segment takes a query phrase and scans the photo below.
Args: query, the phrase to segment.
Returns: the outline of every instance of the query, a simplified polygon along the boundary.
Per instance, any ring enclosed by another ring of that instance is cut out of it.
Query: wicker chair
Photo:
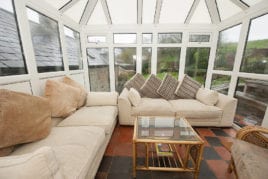
[[[260,147],[268,149],[268,129],[258,126],[246,126],[238,131],[236,135],[236,139],[242,140],[252,144],[254,144]],[[231,174],[232,171],[234,171],[236,178],[239,178],[240,174],[239,173],[239,168],[236,168],[234,160],[233,151],[232,154],[231,160],[229,165],[228,170]],[[232,148],[231,152],[233,149],[233,146]]]

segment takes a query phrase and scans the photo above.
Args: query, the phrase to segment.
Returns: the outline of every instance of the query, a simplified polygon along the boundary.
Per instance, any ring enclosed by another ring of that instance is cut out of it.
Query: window
[[[125,82],[129,80],[136,72],[136,48],[134,47],[122,47],[120,48],[114,48],[115,67],[115,80],[116,90],[119,92],[121,92],[124,86]]]
[[[251,20],[250,28],[247,41],[246,47],[245,49],[241,67],[240,71],[245,72],[251,73],[268,74],[268,32],[266,28],[268,21],[268,14],[262,16],[255,19]]]
[[[182,41],[182,33],[159,33],[158,36],[158,43],[181,43]]]
[[[0,0],[0,55],[0,76],[14,75],[25,74],[27,73],[27,68],[26,70],[24,59],[23,52],[22,50],[20,37],[18,33],[18,28],[15,13],[14,15],[14,10],[12,2],[14,1],[10,0]]]
[[[209,42],[210,40],[210,35],[203,35],[199,34],[201,35],[197,34],[190,34],[189,38],[189,42]]]
[[[143,33],[142,36],[142,43],[145,44],[151,44],[153,39],[153,37],[152,33]]]
[[[114,34],[114,43],[117,44],[135,44],[136,42],[136,38],[137,40],[136,34],[132,33],[134,34]]]
[[[176,47],[159,47],[157,50],[157,76],[162,79],[164,78],[165,73],[168,73],[177,79],[178,77],[179,67],[180,55],[181,49]]]
[[[101,43],[106,43],[106,36],[88,36],[88,42],[91,43],[98,43],[96,44]]]
[[[64,70],[63,65],[63,60],[60,41],[59,36],[58,23],[54,20],[35,11],[29,8],[27,8],[27,13],[30,26],[32,41],[34,49],[37,66],[38,71],[39,73],[57,71],[62,71]]]
[[[232,71],[233,69],[234,62],[236,53],[237,47],[239,40],[241,25],[238,25],[222,31],[221,31],[219,35],[218,44],[216,55],[216,57],[214,67],[215,70],[223,70]]]
[[[231,78],[230,76],[225,75],[213,74],[212,77],[211,89],[214,90],[215,90],[221,93],[226,95],[228,94],[229,86]]]
[[[77,32],[65,26],[64,25],[64,30],[66,42],[67,52],[69,64],[69,69],[71,70],[75,70],[82,69],[82,58],[81,53],[80,38],[80,34]]]
[[[151,73],[151,62],[152,52],[152,48],[150,47],[143,47],[142,50],[142,74],[147,78]]]
[[[239,78],[238,81],[236,88],[235,96],[238,100],[238,102],[235,119],[234,122],[238,125],[242,127],[248,125],[261,125],[265,114],[266,109],[268,105],[268,80],[264,81],[264,80],[253,79],[243,78]]]
[[[109,57],[108,48],[88,48],[87,51],[89,73],[90,85],[90,90],[93,91],[110,91],[110,87],[109,70]]]
[[[186,59],[185,70],[185,74],[187,74],[202,84],[204,84],[205,83],[207,70],[209,56],[210,52],[210,48],[202,48],[188,47],[187,50]]]

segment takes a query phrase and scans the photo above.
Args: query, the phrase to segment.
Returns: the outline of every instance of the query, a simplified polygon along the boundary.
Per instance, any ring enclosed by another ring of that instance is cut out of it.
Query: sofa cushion
[[[222,110],[220,108],[213,106],[209,106],[202,103],[197,100],[191,99],[178,99],[176,100],[170,100],[169,102],[172,106],[173,110],[176,112],[176,116],[181,116],[187,118],[195,118],[199,119],[204,118],[202,119],[209,118],[221,118],[222,114]]]
[[[118,93],[116,92],[89,92],[87,96],[86,106],[90,107],[91,106],[116,106],[117,104]]]
[[[145,78],[140,73],[136,73],[132,78],[125,83],[124,87],[126,87],[129,91],[131,87],[132,88],[133,88],[137,90],[138,92],[142,86],[145,82]]]
[[[6,155],[13,150],[11,150],[14,145],[24,143],[35,141],[46,137],[49,133],[51,129],[51,112],[49,106],[48,100],[42,97],[33,96],[28,94],[6,90],[4,89],[0,89],[0,155]],[[1,153],[1,148],[4,148],[2,152]],[[11,148],[6,148],[10,146]]]
[[[239,178],[256,179],[260,179],[267,178],[268,174],[268,169],[267,171],[268,165],[268,149],[240,140],[234,140],[233,144],[231,148],[231,152],[235,165],[238,177]]]
[[[105,130],[106,134],[111,134],[113,131],[114,124],[116,123],[116,119],[118,112],[118,110],[116,106],[96,106],[94,107],[85,107],[81,108],[76,112],[59,123],[58,126],[90,126],[97,126],[102,128]]]
[[[217,103],[218,99],[218,95],[219,96],[217,91],[204,88],[199,88],[199,89],[196,95],[196,99],[203,103],[207,105],[213,106]]]
[[[32,179],[36,178],[47,179],[62,179],[64,178],[59,166],[59,164],[55,156],[53,149],[49,147],[43,147],[33,152],[22,155],[4,157],[0,158],[0,178],[4,178],[21,179]]]
[[[161,80],[158,78],[153,74],[151,74],[143,85],[140,89],[141,92],[143,96],[150,98],[158,98],[162,97],[157,93],[157,90],[161,84]]]
[[[46,82],[45,91],[45,95],[49,100],[50,105],[52,113],[52,117],[65,117],[69,115],[77,109],[79,100],[80,98],[80,91],[78,88],[70,86],[58,81],[52,80],[47,80]]]
[[[167,100],[176,99],[179,97],[175,95],[175,91],[179,83],[177,80],[170,75],[168,74],[166,74],[160,86],[157,91],[157,93]]]
[[[173,111],[171,104],[169,104],[169,102],[164,99],[142,98],[141,102],[140,103],[137,107],[134,107],[133,106],[131,115],[136,116],[140,115],[147,116],[174,116],[175,114]]]
[[[80,94],[78,102],[78,108],[81,107],[85,104],[87,96],[87,92],[84,87],[75,81],[70,78],[66,76],[62,79],[62,82],[71,86],[74,87],[78,88],[80,90]]]
[[[139,102],[140,104],[141,98],[141,97],[138,91],[133,88],[132,87],[129,91],[128,96],[128,98],[133,106],[138,106]]]
[[[175,94],[181,98],[190,99],[195,99],[196,94],[198,90],[202,85],[198,82],[193,79],[187,75],[184,75],[183,79],[179,84],[175,92]]]

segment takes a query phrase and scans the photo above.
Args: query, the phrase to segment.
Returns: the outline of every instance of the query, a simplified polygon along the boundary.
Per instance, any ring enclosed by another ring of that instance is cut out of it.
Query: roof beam
[[[232,2],[243,10],[245,10],[249,8],[250,7],[246,5],[246,4],[239,0],[231,0]]]
[[[155,13],[154,20],[154,24],[158,24],[159,22],[161,10],[162,5],[163,1],[164,0],[157,0],[156,5]]]
[[[189,12],[188,13],[188,14],[185,20],[185,24],[189,24],[194,13],[200,1],[201,0],[194,0],[194,1]]]
[[[138,3],[137,6],[137,22],[138,24],[142,24],[142,16],[143,4],[143,0],[138,0],[137,3]]]
[[[220,16],[218,11],[217,6],[216,0],[205,0],[210,16],[213,24],[221,23],[220,22]]]
[[[108,24],[112,24],[112,21],[109,10],[107,3],[107,0],[101,0],[101,5],[102,3],[103,10],[105,14],[106,18]]]
[[[98,1],[99,0],[88,0],[88,1],[85,8],[82,16],[80,21],[80,25],[86,25],[96,5]]]
[[[70,1],[64,5],[64,6],[59,9],[60,13],[63,13],[72,7],[79,1],[81,0],[72,0]]]

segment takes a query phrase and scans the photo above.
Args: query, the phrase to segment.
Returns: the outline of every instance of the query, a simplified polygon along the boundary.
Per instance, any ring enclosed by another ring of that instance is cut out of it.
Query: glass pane
[[[63,13],[66,15],[73,20],[78,23],[80,22],[82,16],[88,1],[89,0],[80,0],[76,2],[72,7],[73,8],[70,8]]]
[[[221,93],[226,95],[228,94],[229,86],[231,78],[231,76],[224,75],[214,74],[213,73],[212,78],[211,89],[215,90]]]
[[[159,33],[158,36],[158,43],[181,43],[182,41],[182,33]]]
[[[77,32],[65,26],[64,27],[65,38],[66,40],[67,53],[69,64],[69,69],[72,70],[82,69],[82,57],[81,53],[80,38],[80,34]]]
[[[200,0],[198,5],[194,12],[194,13],[190,21],[191,24],[202,23],[209,23],[210,25],[211,21],[211,18],[206,4],[205,0]]]
[[[14,12],[13,5],[11,0],[0,0],[0,55],[0,76],[26,74],[27,72],[25,65],[23,53],[21,46],[21,43],[20,38],[18,32],[18,28],[16,18],[14,14]]]
[[[58,27],[58,23],[50,18],[39,13],[38,12],[31,9],[27,8],[27,13],[29,21],[32,39],[38,71],[40,73],[45,72],[58,71],[62,71],[64,70],[63,65],[63,61],[61,47],[60,43]]]
[[[142,36],[142,43],[147,44],[151,44],[153,39],[153,34],[151,33],[143,33]]]
[[[136,34],[114,34],[114,43],[117,44],[135,44],[136,42],[136,38],[137,40]]]
[[[242,72],[255,73],[264,74],[268,74],[268,32],[266,27],[268,23],[268,14],[265,15],[252,20],[251,23],[249,33],[245,50],[242,62],[241,70]]]
[[[214,65],[214,69],[219,70],[223,70],[232,71],[233,69],[234,62],[236,53],[237,47],[239,40],[241,25],[238,25],[222,31],[221,31],[219,35],[218,45],[216,55],[216,57]]]
[[[186,60],[185,69],[185,74],[187,74],[202,84],[204,84],[205,83],[207,70],[209,56],[210,52],[210,48],[200,48],[191,47],[187,48]]]
[[[88,42],[91,43],[106,43],[106,36],[88,36]]]
[[[144,77],[145,75],[146,79],[151,73],[151,62],[152,52],[152,48],[150,47],[143,47],[142,50],[142,73]]]
[[[247,5],[252,6],[264,0],[240,0],[242,1],[247,4]]]
[[[143,5],[142,10],[142,23],[145,24],[153,24],[154,20],[155,10],[156,4],[156,0],[144,0],[146,1],[142,1]]]
[[[204,35],[194,34],[190,34],[189,41],[190,42],[209,42],[210,40],[210,35]]]
[[[242,9],[236,5],[231,1],[221,0],[217,0],[217,5],[221,20],[224,20],[242,11]]]
[[[98,1],[94,9],[94,11],[93,11],[87,24],[90,25],[96,25],[103,24],[107,24],[105,13],[104,14],[103,8],[101,2],[102,1]]]
[[[121,48],[114,48],[115,69],[115,79],[116,91],[121,92],[126,81],[128,81],[136,72],[136,48],[134,47],[123,47]]]
[[[179,65],[181,48],[175,47],[159,47],[157,50],[157,76],[162,79],[164,78],[165,73],[168,73],[177,79],[178,77],[179,69]]]
[[[108,48],[88,48],[87,51],[88,67],[90,83],[90,90],[93,91],[110,91],[110,87],[109,70],[109,55]]]
[[[236,98],[238,99],[238,103],[235,118],[235,123],[242,127],[248,125],[261,125],[263,120],[268,103],[268,80],[264,81],[264,80],[251,79],[245,78],[239,78],[238,81],[236,88],[235,97]]]

